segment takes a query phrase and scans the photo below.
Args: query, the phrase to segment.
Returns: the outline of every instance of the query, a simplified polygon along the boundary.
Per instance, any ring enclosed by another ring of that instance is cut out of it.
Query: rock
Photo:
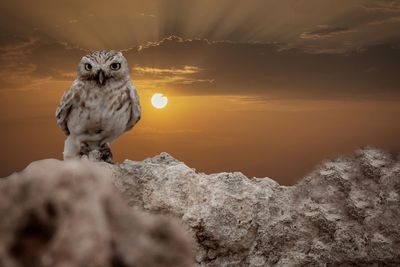
[[[103,267],[156,266],[192,266],[193,260],[191,243],[181,224],[174,219],[163,216],[145,214],[126,205],[111,182],[110,175],[101,165],[83,161],[70,161],[44,160],[33,163],[22,172],[0,180],[0,266],[4,267],[33,266]]]
[[[385,152],[371,148],[357,151],[354,155],[324,162],[314,171],[294,186],[282,186],[268,178],[249,178],[240,173],[227,173],[207,174],[199,173],[165,153],[143,161],[126,161],[119,165],[107,165],[113,175],[113,182],[130,205],[153,213],[168,214],[180,218],[189,229],[196,241],[196,261],[199,266],[350,266],[358,265],[377,266],[400,266],[400,161]]]
[[[268,178],[249,178],[240,173],[224,173],[210,174],[198,173],[166,153],[141,161],[126,161],[119,165],[81,161],[62,162],[54,160],[46,160],[33,163],[25,170],[0,181],[0,267],[27,266],[191,266],[192,261],[190,240],[184,232],[188,231],[195,240],[195,265],[204,266],[400,266],[400,160],[381,150],[367,148],[358,151],[353,155],[324,162],[315,170],[294,186],[282,186]],[[127,206],[120,197],[115,187],[120,191],[123,198],[132,208]],[[181,222],[174,221],[171,217],[178,218]]]

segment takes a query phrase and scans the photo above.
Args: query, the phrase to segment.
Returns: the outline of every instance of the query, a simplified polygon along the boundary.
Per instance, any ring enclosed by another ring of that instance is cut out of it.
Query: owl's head
[[[102,86],[109,82],[122,80],[126,80],[130,78],[129,73],[129,67],[126,59],[121,52],[113,51],[96,51],[89,54],[83,57],[80,62],[78,68],[78,79],[96,82],[100,86]]]

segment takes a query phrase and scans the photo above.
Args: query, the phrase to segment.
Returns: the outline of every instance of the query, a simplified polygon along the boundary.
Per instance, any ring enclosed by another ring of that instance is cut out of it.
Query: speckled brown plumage
[[[57,123],[67,136],[64,149],[64,159],[80,157],[88,154],[94,150],[98,150],[101,154],[101,158],[106,161],[112,162],[112,154],[110,150],[110,144],[123,133],[131,129],[139,121],[141,114],[141,109],[138,95],[136,90],[130,79],[128,63],[121,52],[109,51],[97,51],[83,57],[78,68],[78,74],[70,89],[65,92],[57,109],[56,114]]]

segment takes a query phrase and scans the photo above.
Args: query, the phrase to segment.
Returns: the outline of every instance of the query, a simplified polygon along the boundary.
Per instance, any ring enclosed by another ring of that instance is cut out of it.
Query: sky
[[[22,169],[32,161],[45,158],[62,158],[64,135],[55,123],[54,114],[63,92],[68,89],[75,78],[78,62],[87,52],[103,49],[121,50],[130,63],[132,80],[140,94],[143,111],[140,123],[113,143],[113,153],[116,161],[121,162],[125,159],[140,160],[166,151],[200,172],[240,171],[249,176],[269,177],[283,184],[293,184],[315,168],[324,160],[353,151],[364,146],[373,146],[397,153],[400,149],[400,0],[217,0],[147,0],[102,2],[93,0],[81,1],[10,1],[0,0],[0,139],[2,143],[0,158],[0,177]],[[161,93],[169,97],[168,105],[163,109],[156,109],[149,104],[153,93]]]

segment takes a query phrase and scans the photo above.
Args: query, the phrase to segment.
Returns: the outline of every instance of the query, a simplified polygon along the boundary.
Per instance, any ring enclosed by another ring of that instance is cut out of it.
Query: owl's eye
[[[116,70],[120,69],[121,65],[120,63],[112,63],[110,66],[111,70]]]
[[[92,65],[88,63],[87,62],[84,66],[85,70],[89,71],[92,70]]]

